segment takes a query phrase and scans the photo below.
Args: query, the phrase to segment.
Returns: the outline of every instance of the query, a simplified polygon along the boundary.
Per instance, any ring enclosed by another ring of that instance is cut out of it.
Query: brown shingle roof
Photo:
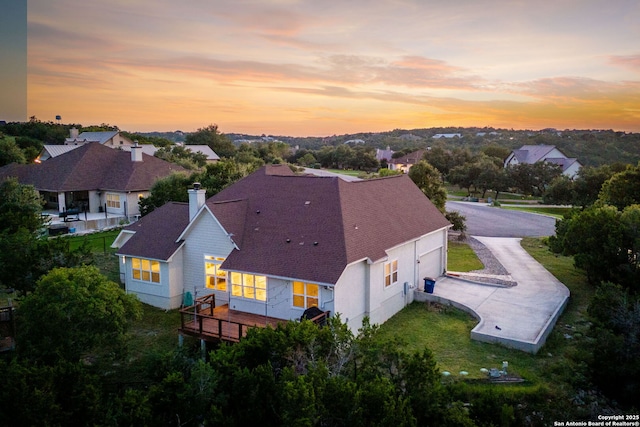
[[[118,255],[134,256],[162,260],[168,260],[182,243],[176,241],[188,224],[189,213],[188,204],[184,203],[169,202],[156,209],[136,222],[124,228],[135,233],[118,251]]]
[[[208,199],[206,205],[220,222],[239,248],[232,251],[223,264],[224,269],[331,284],[335,284],[348,264],[367,258],[376,261],[385,257],[388,249],[450,225],[446,219],[406,175],[364,181],[348,182],[336,177],[296,176],[282,168],[266,166]],[[119,254],[162,259],[166,259],[180,246],[176,241],[188,224],[188,205],[172,203],[155,210],[127,229],[137,232],[120,250]]]
[[[419,162],[423,157],[426,150],[422,149],[407,154],[403,156],[390,160],[389,163],[396,164],[415,164]]]
[[[207,203],[235,200],[246,200],[247,206],[241,242],[236,241],[240,249],[232,251],[222,268],[292,278],[296,278],[323,283],[335,283],[348,264],[366,258],[376,261],[386,256],[385,250],[450,225],[446,219],[406,175],[372,180],[348,182],[336,177],[284,176],[272,175],[267,166],[215,195]],[[220,218],[222,225],[227,228],[226,221]]]
[[[173,171],[186,171],[182,167],[151,156],[143,154],[143,162],[131,162],[131,153],[110,148],[94,142],[86,144],[76,149],[39,164],[24,165],[17,167],[0,169],[0,177],[7,176],[18,176],[19,181],[24,184],[32,184],[37,190],[58,192],[67,191],[98,190],[129,191],[135,191],[148,190],[157,179],[170,175]]]

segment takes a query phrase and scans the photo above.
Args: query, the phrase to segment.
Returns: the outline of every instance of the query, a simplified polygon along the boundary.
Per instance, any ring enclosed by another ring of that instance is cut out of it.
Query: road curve
[[[538,237],[554,235],[556,219],[543,215],[492,207],[481,203],[468,202],[448,201],[445,208],[449,211],[457,211],[466,217],[467,235],[493,237]]]

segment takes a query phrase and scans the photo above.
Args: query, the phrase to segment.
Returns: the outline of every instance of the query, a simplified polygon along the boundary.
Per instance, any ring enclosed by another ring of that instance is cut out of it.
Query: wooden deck
[[[246,335],[249,329],[255,327],[275,327],[280,323],[286,323],[288,320],[278,319],[262,315],[257,315],[233,310],[226,304],[216,307],[214,295],[197,299],[194,305],[180,310],[181,316],[181,325],[179,332],[184,335],[193,336],[206,341],[212,341],[237,342]]]

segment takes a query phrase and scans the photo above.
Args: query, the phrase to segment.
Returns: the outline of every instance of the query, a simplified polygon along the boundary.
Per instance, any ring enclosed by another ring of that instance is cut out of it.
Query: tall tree
[[[621,210],[630,205],[640,203],[640,162],[635,166],[628,166],[626,170],[615,174],[608,180],[603,185],[599,196],[599,200],[606,204],[612,205]]]
[[[427,162],[422,160],[410,168],[408,175],[412,180],[442,213],[445,211],[445,205],[447,196],[446,189],[442,186],[439,171]]]
[[[232,157],[236,150],[236,149],[231,140],[223,134],[219,132],[218,126],[215,123],[203,128],[200,128],[195,132],[188,134],[185,139],[185,145],[207,145],[221,157]]]

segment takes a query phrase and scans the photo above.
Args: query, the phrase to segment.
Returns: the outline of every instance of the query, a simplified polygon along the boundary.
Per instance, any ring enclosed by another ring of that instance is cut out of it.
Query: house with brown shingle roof
[[[175,172],[186,172],[181,166],[142,153],[139,147],[133,147],[131,152],[113,149],[96,142],[91,142],[41,163],[23,165],[13,164],[0,168],[0,179],[13,176],[17,178],[19,183],[33,185],[43,197],[46,203],[46,209],[54,209],[61,213],[75,207],[81,212],[85,210],[90,213],[106,212],[129,218],[139,214],[138,200],[142,197],[148,197],[151,187],[158,179],[163,178]]]
[[[357,330],[367,315],[373,324],[384,322],[413,300],[413,294],[426,277],[438,277],[445,271],[447,252],[447,233],[450,223],[406,175],[351,182],[335,177],[296,175],[285,165],[268,165],[205,200],[205,191],[196,185],[189,191],[189,204],[167,203],[123,230],[114,243],[118,250],[120,270],[127,292],[136,294],[142,302],[166,309],[179,308],[187,293],[194,296],[215,295],[216,306],[228,304],[229,309],[277,319],[299,319],[306,309],[313,307],[339,314],[352,330]]]
[[[409,169],[415,164],[422,160],[426,150],[422,149],[407,154],[398,158],[392,159],[388,162],[389,169],[394,170],[400,170],[404,173],[408,173]]]
[[[504,167],[513,166],[521,163],[534,164],[538,162],[547,162],[561,166],[563,174],[571,178],[575,177],[582,166],[576,158],[569,158],[557,148],[551,145],[524,145],[519,149],[515,150],[504,160]]]

